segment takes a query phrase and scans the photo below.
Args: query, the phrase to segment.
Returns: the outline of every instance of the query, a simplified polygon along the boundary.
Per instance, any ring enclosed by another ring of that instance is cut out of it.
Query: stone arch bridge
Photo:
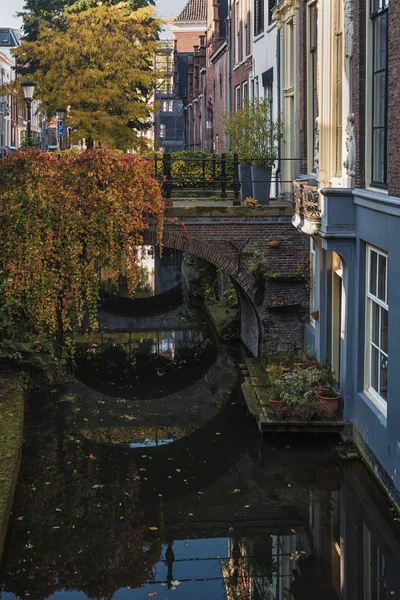
[[[293,210],[287,203],[252,208],[243,206],[224,207],[214,206],[168,207],[166,214],[167,220],[164,231],[164,246],[182,251],[204,259],[221,269],[232,279],[239,298],[241,317],[241,339],[254,356],[276,353],[283,345],[290,344],[300,350],[303,346],[304,324],[309,315],[308,294],[304,279],[295,276],[309,258],[309,239],[295,229],[291,222]],[[263,276],[257,277],[249,270],[249,256],[244,251],[245,247],[262,252],[269,260]],[[145,233],[145,244],[155,244],[155,232],[151,229]],[[273,248],[268,245],[273,240],[279,242],[279,247]]]

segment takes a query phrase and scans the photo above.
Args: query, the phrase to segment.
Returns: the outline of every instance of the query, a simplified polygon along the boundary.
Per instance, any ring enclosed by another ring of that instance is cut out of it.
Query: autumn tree
[[[73,128],[75,137],[94,140],[111,147],[123,149],[137,149],[145,146],[145,139],[140,132],[147,127],[151,116],[150,97],[156,81],[154,69],[154,58],[158,45],[157,39],[161,22],[154,17],[153,8],[142,8],[133,11],[127,1],[114,6],[101,5],[81,12],[66,12],[50,21],[41,20],[38,40],[26,41],[15,51],[19,64],[35,64],[35,79],[38,85],[36,95],[49,115],[54,115],[59,106],[69,107],[67,126]]]
[[[116,281],[123,270],[132,294],[140,273],[139,267],[135,262],[135,247],[142,243],[144,231],[152,224],[161,243],[164,214],[164,204],[158,183],[153,179],[151,163],[142,158],[99,148],[82,153],[58,156],[33,149],[23,149],[0,161],[0,271],[2,276],[4,300],[22,310],[39,339],[51,339],[60,354],[72,346],[76,330],[84,325],[84,318],[87,310],[91,327],[95,327],[100,284],[99,279],[99,268],[106,265],[110,279]],[[11,310],[9,317],[17,329],[19,312]]]
[[[98,6],[98,0],[25,0],[23,10],[17,14],[23,18],[23,28],[24,40],[29,41],[34,41],[38,39],[40,27],[40,23],[46,22],[51,23],[56,16],[59,19],[65,11],[77,12]],[[127,4],[132,11],[146,6],[155,5],[155,0],[128,0]],[[102,4],[109,5],[113,5],[118,4],[120,0],[103,0]],[[28,66],[21,64],[18,66],[23,73],[28,69],[32,72],[32,65]],[[58,21],[60,26],[62,21]]]

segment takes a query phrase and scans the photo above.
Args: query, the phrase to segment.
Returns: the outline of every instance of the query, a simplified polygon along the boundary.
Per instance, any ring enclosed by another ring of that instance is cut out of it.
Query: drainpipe
[[[276,58],[277,56],[277,97],[278,113],[278,117],[281,118],[281,29],[277,27]],[[278,140],[278,166],[275,180],[276,190],[275,194],[278,199],[280,195],[281,163],[281,157],[282,143],[281,136]]]

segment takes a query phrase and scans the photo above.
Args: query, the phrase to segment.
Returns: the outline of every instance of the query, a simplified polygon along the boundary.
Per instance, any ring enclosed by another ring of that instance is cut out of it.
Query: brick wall
[[[222,116],[228,109],[227,105],[228,87],[227,60],[226,48],[211,64],[207,74],[208,86],[207,91],[208,97],[212,97],[213,107],[213,139],[215,146],[215,152],[219,154],[223,153],[227,151],[226,138],[223,125]]]
[[[287,215],[288,208],[270,208],[260,213],[240,207],[241,215],[235,213],[232,217],[203,210],[198,216],[195,212],[176,208],[168,210],[168,215],[185,223],[185,228],[175,224],[167,224],[165,228],[164,241],[165,246],[175,248],[201,257],[216,265],[234,280],[252,307],[257,317],[259,328],[260,345],[264,354],[274,354],[288,342],[300,350],[303,346],[304,324],[309,312],[308,300],[309,294],[302,281],[288,281],[265,277],[258,279],[249,270],[247,257],[237,251],[247,243],[255,249],[264,250],[268,256],[269,264],[266,270],[284,276],[295,274],[297,265],[304,263],[309,257],[309,238],[295,229]],[[285,304],[300,304],[301,306],[282,312],[271,309],[274,296],[280,296]],[[280,246],[276,249],[269,248],[268,242],[272,240],[280,240]],[[145,243],[154,243],[153,233],[149,232],[146,236]]]
[[[192,32],[182,32],[176,31],[178,32],[174,32],[174,38],[177,42],[177,52],[185,53],[188,52],[193,52],[193,46],[199,45],[199,37],[204,31]]]
[[[400,197],[400,78],[399,74],[400,58],[400,30],[399,26],[400,18],[400,3],[395,1],[390,3],[389,8],[389,55],[388,120],[389,125],[388,134],[388,178],[389,194]]]

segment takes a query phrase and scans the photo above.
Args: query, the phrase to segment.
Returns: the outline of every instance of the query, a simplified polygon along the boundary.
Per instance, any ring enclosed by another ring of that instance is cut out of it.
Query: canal
[[[20,476],[0,571],[0,600],[53,598],[59,600],[109,599],[124,600],[307,600],[373,600],[400,599],[400,521],[363,464],[357,460],[340,460],[337,451],[341,444],[337,437],[292,434],[261,437],[243,404],[240,369],[245,350],[237,344],[221,345],[204,311],[189,308],[183,300],[179,277],[180,257],[168,255],[156,275],[143,277],[140,297],[134,308],[123,295],[108,298],[99,314],[100,331],[89,339],[81,337],[76,359],[75,380],[42,394],[32,394],[27,401],[24,450]],[[150,251],[147,276],[157,260]]]

